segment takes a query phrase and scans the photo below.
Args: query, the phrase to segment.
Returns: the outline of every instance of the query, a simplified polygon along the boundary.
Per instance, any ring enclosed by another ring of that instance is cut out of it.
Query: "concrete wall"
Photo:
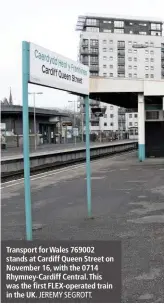
[[[86,148],[76,148],[60,152],[39,153],[38,155],[30,157],[30,168],[33,170],[46,168],[54,166],[62,165],[75,162],[76,161],[84,161],[86,158]],[[130,150],[136,149],[137,145],[137,142],[131,141],[126,141],[114,144],[110,143],[105,145],[98,145],[90,148],[91,155],[91,159],[104,156],[122,152]],[[1,172],[3,177],[10,173],[17,173],[23,170],[23,157],[17,156],[7,158],[1,159]]]

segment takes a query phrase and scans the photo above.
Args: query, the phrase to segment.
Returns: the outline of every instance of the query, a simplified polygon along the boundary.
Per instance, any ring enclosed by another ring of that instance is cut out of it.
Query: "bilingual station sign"
[[[32,83],[45,86],[62,90],[83,95],[89,95],[89,68],[81,63],[73,61],[56,53],[34,44],[30,42],[29,47],[29,52],[30,56],[29,61],[30,61],[29,82]]]

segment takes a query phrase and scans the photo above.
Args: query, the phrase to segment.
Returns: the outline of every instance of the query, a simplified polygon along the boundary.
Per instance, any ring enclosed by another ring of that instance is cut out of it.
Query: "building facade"
[[[62,122],[69,119],[68,115],[51,109],[35,108],[29,107],[29,135],[34,135],[35,131],[42,139],[42,144],[47,144],[59,142],[62,131]],[[14,136],[15,140],[11,142],[11,147],[18,144],[16,136],[21,136],[23,139],[23,115],[22,106],[16,105],[5,104],[1,104],[1,124],[5,125],[5,135],[7,135],[9,142],[9,138]],[[35,126],[34,123],[34,112],[35,114]]]
[[[89,66],[90,76],[97,77],[123,78],[154,79],[159,79],[164,78],[164,38],[162,35],[162,30],[163,22],[160,20],[151,20],[147,18],[137,18],[114,16],[103,16],[90,14],[85,16],[79,16],[76,29],[80,31],[80,36],[79,59],[82,64]],[[123,131],[128,130],[133,126],[137,129],[137,113],[129,113],[125,115],[125,110],[114,106],[112,107],[112,100],[110,100],[106,110],[105,116],[97,120],[97,128],[102,130]],[[90,127],[92,132],[93,129],[92,120]]]

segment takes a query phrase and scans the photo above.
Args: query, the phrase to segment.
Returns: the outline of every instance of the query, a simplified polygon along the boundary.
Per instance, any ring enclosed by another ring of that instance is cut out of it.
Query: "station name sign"
[[[54,88],[59,89],[70,92],[85,95],[89,95],[89,68],[81,63],[73,61],[63,56],[36,45],[32,43],[29,44],[30,61],[29,78],[29,82]]]

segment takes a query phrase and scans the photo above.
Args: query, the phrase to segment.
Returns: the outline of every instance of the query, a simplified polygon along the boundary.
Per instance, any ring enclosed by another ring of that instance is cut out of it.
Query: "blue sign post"
[[[89,119],[89,71],[88,67],[64,57],[56,53],[52,52],[34,44],[23,41],[22,44],[22,87],[23,109],[23,133],[24,155],[24,179],[25,201],[26,232],[26,240],[32,240],[32,219],[31,200],[30,177],[30,166],[29,143],[29,123],[28,100],[28,83],[31,83],[70,92],[77,95],[84,96],[85,98],[86,120],[86,164],[87,186],[87,205],[88,217],[90,218],[92,213],[91,206],[91,180],[90,157],[90,142]],[[67,77],[62,77],[62,75],[67,75]]]
[[[91,217],[92,212],[91,207],[91,176],[90,159],[90,137],[89,114],[89,98],[87,95],[85,98],[85,102],[86,120],[86,164],[87,182],[87,201],[88,213],[88,217]]]
[[[30,65],[29,62],[29,43],[24,41],[22,43],[22,48],[23,52],[22,57],[22,87],[23,109],[23,138],[24,160],[24,181],[25,201],[25,205],[26,227],[26,236],[27,240],[32,240],[32,219],[31,204],[31,200],[30,179],[30,169],[29,148],[29,121],[28,100],[28,91],[29,73],[29,69]]]

